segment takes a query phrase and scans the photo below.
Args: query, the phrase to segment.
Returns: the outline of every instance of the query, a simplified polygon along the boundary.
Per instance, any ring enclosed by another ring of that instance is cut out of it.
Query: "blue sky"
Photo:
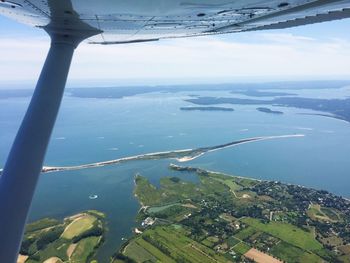
[[[77,50],[71,68],[68,84],[72,86],[121,84],[164,83],[251,81],[272,80],[317,79],[350,79],[350,35],[348,34],[350,26],[350,19],[303,26],[289,29],[252,32],[210,37],[204,37],[185,39],[167,40],[156,42],[114,46],[99,46],[82,43]],[[25,85],[31,87],[38,77],[49,46],[49,39],[42,30],[23,25],[4,17],[0,17],[0,87]]]

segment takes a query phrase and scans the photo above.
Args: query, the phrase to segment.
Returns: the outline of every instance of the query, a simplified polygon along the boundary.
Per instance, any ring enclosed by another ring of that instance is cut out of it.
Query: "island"
[[[98,248],[104,241],[104,235],[106,230],[105,221],[105,215],[101,212],[94,210],[89,210],[65,218],[61,221],[53,218],[45,218],[31,223],[26,226],[24,237],[20,250],[20,254],[17,262],[22,263],[30,263],[43,262],[47,263],[80,262],[97,262],[93,258]]]
[[[112,259],[112,263],[133,262],[272,262],[350,262],[350,201],[325,191],[307,188],[302,186],[235,176],[193,167],[170,165],[170,169],[179,176],[162,177],[158,188],[145,177],[139,174],[135,176],[135,196],[141,205],[137,218],[140,224],[135,230],[135,235],[125,243]],[[195,175],[198,180],[181,180],[180,175],[184,178],[188,175]]]
[[[273,114],[283,114],[283,112],[281,111],[275,111],[268,108],[263,107],[259,107],[255,109],[261,112]]]
[[[233,108],[221,107],[210,106],[206,107],[205,106],[201,107],[193,107],[189,106],[191,107],[180,107],[180,110],[185,111],[234,111],[234,109]]]
[[[349,122],[350,122],[350,98],[338,99],[324,99],[314,98],[292,97],[276,97],[272,99],[255,99],[224,97],[196,97],[198,98],[185,99],[186,102],[190,102],[196,105],[206,106],[211,105],[225,104],[242,105],[267,105],[285,107],[294,107],[296,108],[313,110],[328,113],[332,115],[326,117],[331,117]]]

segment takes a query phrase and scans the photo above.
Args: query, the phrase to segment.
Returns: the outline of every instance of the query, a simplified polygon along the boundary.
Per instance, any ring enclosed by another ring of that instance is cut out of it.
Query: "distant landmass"
[[[234,111],[234,109],[233,108],[221,107],[207,106],[209,107],[181,107],[180,110],[187,111]]]
[[[343,120],[350,122],[350,98],[342,99],[318,99],[314,98],[292,97],[279,97],[269,100],[247,99],[224,97],[199,97],[197,98],[186,99],[185,101],[200,105],[228,104],[247,105],[272,105],[288,107],[293,107],[321,111],[330,113],[334,116],[332,117]]]
[[[216,84],[203,84],[181,85],[167,85],[145,86],[122,86],[100,87],[95,87],[67,88],[65,91],[65,95],[82,98],[96,98],[115,99],[142,94],[154,92],[165,92],[169,93],[186,92],[211,91],[228,91],[236,94],[240,94],[257,97],[292,96],[296,94],[283,92],[283,89],[295,90],[308,89],[335,89],[350,85],[350,81],[346,80],[332,80],[328,81],[288,81],[257,83],[238,83]],[[0,89],[0,99],[15,97],[30,97],[33,93],[34,89]],[[282,90],[280,91],[269,91],[271,90]]]
[[[240,94],[248,96],[259,97],[275,97],[290,96],[294,96],[298,94],[292,93],[281,92],[269,91],[262,91],[254,89],[248,89],[250,90],[245,90],[233,91],[230,93],[235,94]]]
[[[3,89],[5,90],[0,89],[0,99],[17,98],[25,97],[29,97],[32,96],[34,90],[32,89]]]
[[[350,81],[344,80],[334,80],[330,81],[291,81],[277,82],[255,83],[238,83],[216,84],[204,84],[182,85],[168,85],[146,86],[132,86],[110,87],[82,88],[71,88],[67,89],[67,92],[70,96],[82,98],[120,98],[153,92],[165,92],[170,93],[187,92],[210,91],[230,91],[230,92],[243,94],[249,96],[261,97],[282,96],[290,96],[296,94],[279,91],[262,91],[268,89],[275,89],[279,90],[288,89],[296,90],[305,89],[335,89],[350,85]]]
[[[273,114],[283,114],[283,113],[282,111],[278,111],[272,110],[268,108],[263,107],[259,107],[255,109],[261,112]]]

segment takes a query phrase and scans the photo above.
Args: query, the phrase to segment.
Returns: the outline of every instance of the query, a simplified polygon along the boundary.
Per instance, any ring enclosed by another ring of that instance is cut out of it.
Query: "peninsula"
[[[226,148],[232,147],[246,143],[268,140],[286,138],[294,138],[303,137],[303,134],[293,134],[291,135],[266,136],[243,139],[227,143],[214,146],[196,148],[194,149],[189,149],[169,151],[150,153],[126,157],[100,162],[80,165],[72,166],[62,166],[58,167],[50,166],[43,166],[42,173],[54,172],[85,169],[99,167],[121,163],[139,160],[147,160],[170,159],[174,159],[180,162],[184,162],[196,159],[204,154]]]
[[[171,165],[170,167],[176,174],[171,177],[161,177],[159,187],[154,186],[145,176],[135,175],[135,195],[142,206],[137,217],[141,225],[135,229],[135,236],[126,242],[113,258],[113,263],[132,262],[269,262],[277,263],[288,262],[349,262],[350,252],[350,201],[325,191],[312,189],[301,186],[272,181],[259,180],[225,174],[194,167],[186,167]],[[199,183],[177,177],[176,173],[187,175],[192,174],[197,176]]]

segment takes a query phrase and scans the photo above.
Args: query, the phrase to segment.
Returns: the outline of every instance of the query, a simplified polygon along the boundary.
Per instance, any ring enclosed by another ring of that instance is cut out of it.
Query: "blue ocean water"
[[[234,112],[179,111],[180,107],[192,105],[184,100],[194,92],[181,93],[150,93],[119,99],[96,99],[65,96],[44,164],[54,166],[83,164],[150,152],[201,147],[221,144],[248,137],[305,133],[305,137],[280,139],[243,144],[235,147],[209,153],[197,159],[183,164],[244,176],[293,183],[330,191],[350,198],[349,186],[350,182],[350,163],[348,158],[350,151],[350,124],[340,120],[319,116],[301,115],[297,113],[309,113],[314,111],[293,108],[273,107],[273,109],[284,111],[283,115],[268,114],[256,111],[257,106],[237,105],[222,105],[235,108]],[[146,175],[155,185],[160,177],[175,174],[167,168],[175,160],[158,160],[133,162],[86,170],[52,173],[42,175],[35,195],[29,219],[31,221],[47,216],[62,218],[68,215],[88,209],[96,209],[107,213],[109,231],[107,235],[107,241],[100,251],[98,257],[103,260],[115,252],[122,243],[122,238],[131,236],[135,218],[139,205],[133,194],[133,179],[136,173]],[[30,98],[9,98],[0,100],[0,166],[2,167]],[[218,91],[205,91],[199,95],[220,96],[232,96],[228,92]],[[95,194],[99,197],[93,200],[89,199],[90,194]],[[323,90],[322,95],[327,97],[327,91]]]

